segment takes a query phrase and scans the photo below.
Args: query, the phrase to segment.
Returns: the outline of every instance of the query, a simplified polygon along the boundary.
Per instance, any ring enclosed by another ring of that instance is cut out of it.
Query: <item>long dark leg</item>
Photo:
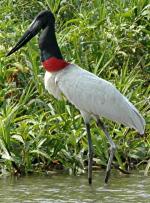
[[[92,184],[92,166],[93,154],[93,150],[91,137],[90,128],[90,124],[86,124],[86,127],[88,139],[88,180],[89,184]]]
[[[113,141],[108,132],[106,128],[100,119],[97,119],[97,125],[102,129],[106,136],[109,142],[111,147],[110,148],[110,154],[107,166],[105,179],[105,183],[108,183],[109,175],[110,177],[111,166],[113,159],[116,148],[116,146]]]

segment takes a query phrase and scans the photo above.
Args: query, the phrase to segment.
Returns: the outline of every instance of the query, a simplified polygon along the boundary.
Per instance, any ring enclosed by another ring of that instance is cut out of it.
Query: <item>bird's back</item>
[[[144,128],[145,122],[143,118],[138,111],[128,99],[121,94],[110,82],[106,81],[87,71],[82,69],[76,65],[70,64],[67,68],[57,73],[55,80],[60,90],[66,96],[68,100],[78,108],[81,112],[85,112],[91,115],[99,116],[104,117],[109,119],[123,124],[138,131],[142,134],[144,133]]]

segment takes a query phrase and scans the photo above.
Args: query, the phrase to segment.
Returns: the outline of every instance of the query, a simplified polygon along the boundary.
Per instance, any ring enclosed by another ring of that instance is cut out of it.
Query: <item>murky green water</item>
[[[57,203],[90,203],[104,203],[130,203],[134,202],[139,203],[150,203],[150,177],[145,177],[142,175],[136,174],[128,176],[122,176],[118,174],[112,175],[110,185],[104,185],[103,180],[104,171],[100,172],[93,173],[93,185],[90,187],[87,183],[87,175],[75,176],[70,176],[62,174],[56,175],[58,174],[47,176],[36,176],[22,177],[18,179],[14,178],[4,178],[4,177],[0,179],[0,202],[5,203],[28,203],[32,202],[37,203],[50,203],[48,202]]]

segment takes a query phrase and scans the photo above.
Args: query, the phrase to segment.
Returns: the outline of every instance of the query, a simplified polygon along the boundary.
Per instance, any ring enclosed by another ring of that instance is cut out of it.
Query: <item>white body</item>
[[[86,123],[88,123],[91,117],[99,118],[99,116],[104,117],[109,119],[123,124],[129,127],[137,130],[140,134],[144,134],[145,121],[138,111],[133,105],[133,104],[129,102],[127,98],[125,97],[109,82],[100,78],[93,74],[81,68],[76,65],[70,64],[65,68],[57,72],[49,73],[51,72],[46,72],[44,81],[45,83],[45,87],[51,95],[52,94],[56,99],[61,99],[62,93],[71,103],[75,105],[77,109],[79,109]]]

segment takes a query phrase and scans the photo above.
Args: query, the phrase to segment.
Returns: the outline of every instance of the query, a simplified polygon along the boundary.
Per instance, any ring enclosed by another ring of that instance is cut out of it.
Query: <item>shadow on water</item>
[[[70,176],[62,174],[58,174],[47,176],[32,176],[22,177],[18,179],[14,178],[4,178],[4,177],[0,179],[0,202],[7,203],[28,203],[32,202],[37,203],[50,203],[48,202],[57,203],[90,203],[99,203],[103,202],[110,203],[120,203],[135,202],[137,203],[150,202],[150,177],[145,177],[142,175],[136,174],[127,176],[112,175],[109,185],[104,185],[104,171],[100,172],[95,172],[93,175],[93,185],[89,186],[87,182],[87,175],[74,176]]]

